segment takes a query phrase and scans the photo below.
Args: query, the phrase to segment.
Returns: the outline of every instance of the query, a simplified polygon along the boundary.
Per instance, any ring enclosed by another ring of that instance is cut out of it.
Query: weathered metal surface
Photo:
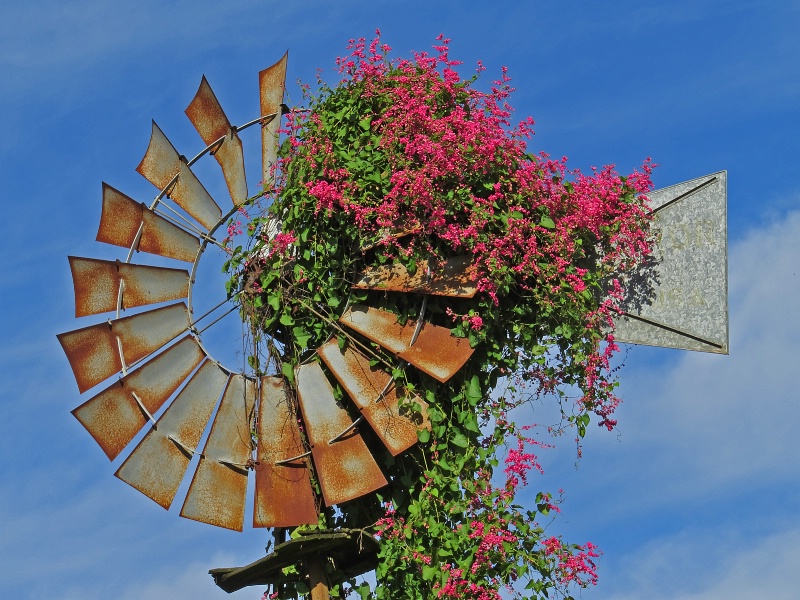
[[[333,443],[329,443],[354,423],[346,410],[336,402],[332,388],[319,364],[314,362],[297,368],[296,377],[298,397],[311,449],[315,467],[326,505],[330,506],[360,497],[386,485],[386,480],[359,433],[354,429]]]
[[[237,568],[217,568],[209,571],[217,585],[226,592],[230,593],[251,585],[268,585],[293,580],[282,571],[287,567],[301,565],[304,558],[310,556],[323,556],[332,558],[339,572],[347,578],[355,577],[377,568],[377,555],[380,548],[378,541],[362,529],[350,529],[340,528],[335,530],[316,530],[302,533],[297,537],[277,546],[272,553],[246,566]],[[299,568],[295,580],[300,580],[303,576]]]
[[[188,314],[185,304],[178,303],[131,316],[126,317],[64,333],[57,336],[71,366],[81,393],[122,370],[122,364],[120,354],[120,345],[127,366],[155,351],[185,331],[188,326]]]
[[[253,527],[289,527],[305,524],[315,524],[318,520],[314,494],[310,480],[308,456],[286,464],[276,465],[277,462],[301,455],[306,452],[299,429],[298,416],[290,391],[282,377],[262,377],[260,384],[260,402],[258,420],[258,434],[257,463],[255,467],[255,500],[253,520]]]
[[[121,308],[129,308],[184,298],[188,296],[189,280],[189,273],[185,270],[130,264],[121,262],[69,256],[69,261],[72,274],[75,296],[75,316],[79,317],[116,310],[120,291],[120,284],[123,284]]]
[[[221,210],[182,158],[157,125],[153,122],[150,142],[144,157],[136,170],[160,190],[164,190],[175,180],[167,194],[171,199],[207,229],[212,229],[219,221],[222,215]]]
[[[261,101],[261,116],[275,114],[274,118],[262,127],[262,156],[263,182],[265,186],[274,183],[274,167],[277,160],[278,142],[278,132],[281,121],[281,106],[283,102],[288,56],[288,51],[278,62],[259,73],[259,85]]]
[[[205,357],[193,337],[186,337],[135,371],[127,375],[71,412],[88,431],[103,450],[110,460],[114,459],[146,424],[149,418],[142,410],[136,400],[134,393],[150,416],[154,415],[172,394]]]
[[[655,218],[654,224],[661,237],[655,248],[653,260],[633,276],[621,281],[627,294],[621,305],[626,314],[615,318],[615,337],[616,341],[725,354],[728,352],[726,171],[716,173],[648,193]]]
[[[411,345],[416,325],[416,321],[409,321],[404,325],[398,323],[395,315],[389,312],[361,305],[355,305],[343,314],[340,320],[343,324],[360,333],[441,382],[445,382],[457,372],[474,352],[467,339],[454,337],[449,329],[428,323],[424,324],[415,342]]]
[[[194,262],[200,247],[199,239],[150,210],[143,203],[139,203],[103,182],[103,202],[101,219],[96,241],[129,248],[134,245],[140,226],[143,228],[137,250],[187,262]]]
[[[414,275],[410,275],[407,269],[398,262],[388,265],[367,268],[352,287],[360,289],[371,289],[402,292],[413,292],[446,296],[472,298],[477,291],[474,281],[474,272],[471,257],[467,256],[449,258],[441,265],[440,269],[433,270],[428,274],[429,261],[419,261]]]
[[[245,173],[242,143],[236,131],[231,125],[212,89],[203,75],[197,94],[184,112],[195,127],[206,145],[209,146],[221,138],[225,138],[221,145],[213,152],[215,158],[220,165],[233,203],[238,206],[247,201],[248,193]]]
[[[215,419],[181,511],[181,516],[225,528],[241,531],[243,527],[249,463],[252,457],[252,442],[251,433],[256,387],[255,383],[240,375],[234,375],[230,379]]]
[[[193,452],[197,447],[215,406],[228,380],[228,374],[211,361],[205,361],[195,373],[164,413],[119,468],[115,475],[165,508],[169,508],[190,463]]]
[[[351,345],[347,346],[344,351],[339,348],[337,340],[333,339],[318,349],[318,353],[322,359],[367,420],[372,428],[393,456],[399,454],[417,442],[417,431],[419,427],[425,427],[427,403],[415,395],[403,399],[404,405],[409,406],[415,402],[420,405],[419,426],[407,416],[401,414],[400,400],[397,396],[397,390],[390,374],[376,367],[370,367],[369,359]]]

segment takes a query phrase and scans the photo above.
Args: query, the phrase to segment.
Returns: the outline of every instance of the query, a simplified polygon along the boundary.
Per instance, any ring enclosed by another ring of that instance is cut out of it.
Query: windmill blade
[[[170,507],[216,404],[226,385],[228,374],[211,361],[205,361],[153,427],[145,436],[116,472],[116,476],[144,494],[166,509]]]
[[[366,268],[352,288],[404,292],[412,292],[444,296],[472,298],[477,290],[474,281],[474,270],[471,257],[461,256],[445,260],[439,269],[429,271],[429,264],[427,260],[419,261],[414,275],[410,274],[406,267],[398,262],[388,265]]]
[[[249,462],[251,458],[251,428],[256,388],[255,383],[241,375],[232,375],[229,381],[181,511],[183,517],[229,529],[242,531],[243,527]]]
[[[189,282],[189,272],[184,270],[139,265],[103,260],[69,256],[75,295],[75,316],[79,317],[117,310],[119,300],[120,308],[129,308],[184,298],[188,296]]]
[[[187,262],[194,262],[200,247],[199,239],[150,210],[143,203],[139,203],[107,184],[103,182],[103,202],[101,220],[96,239],[100,242],[128,248],[134,248],[141,251]]]
[[[278,132],[280,127],[282,106],[285,88],[286,71],[288,58],[288,51],[278,62],[259,73],[259,83],[261,102],[261,116],[276,114],[274,118],[262,126],[262,152],[263,186],[274,184],[274,167],[277,161],[278,145]]]
[[[418,426],[409,418],[400,414],[399,400],[391,375],[382,370],[370,366],[368,358],[350,344],[342,351],[334,338],[317,350],[322,359],[367,420],[374,431],[383,442],[392,455],[396,456],[416,443]],[[421,406],[423,414],[426,415],[427,403],[415,395],[404,400],[408,404],[415,402]]]
[[[346,410],[337,404],[332,388],[319,364],[314,362],[296,368],[296,379],[298,397],[311,448],[313,460],[326,505],[339,504],[367,494],[387,484],[386,480],[359,433],[353,427],[353,422]]]
[[[295,409],[291,402],[291,396],[283,377],[262,377],[260,384],[260,401],[258,421],[258,439],[253,527],[292,527],[304,524],[316,524],[318,519],[314,494],[311,486],[308,459],[302,456],[305,452]],[[292,461],[276,464],[294,458]]]
[[[150,311],[60,334],[57,336],[71,366],[81,393],[87,390],[142,358],[157,350],[188,329],[189,324],[187,308],[182,302]]]
[[[206,145],[210,146],[222,138],[222,144],[211,152],[221,167],[233,204],[239,206],[247,200],[248,194],[244,165],[243,148],[241,140],[229,121],[204,75],[194,98],[185,111],[187,116],[195,127]]]
[[[220,209],[186,163],[185,158],[181,157],[154,121],[150,142],[144,157],[136,170],[160,190],[167,190],[167,195],[208,230],[213,229],[223,216]]]
[[[727,197],[726,172],[722,171],[648,193],[654,218],[653,226],[659,233],[659,239],[649,260],[634,273],[620,278],[626,294],[619,304],[623,312],[615,318],[615,341],[724,354],[729,353],[727,254]]]
[[[146,424],[180,385],[205,357],[194,338],[188,336],[132,373],[127,375],[75,409],[71,412],[98,443],[110,460],[114,459]]]
[[[468,340],[464,338],[457,338],[446,328],[427,323],[422,326],[415,341],[416,322],[410,320],[404,325],[397,322],[397,317],[390,312],[361,305],[354,305],[345,312],[339,320],[348,327],[360,333],[439,381],[446,382],[460,369],[473,353]]]

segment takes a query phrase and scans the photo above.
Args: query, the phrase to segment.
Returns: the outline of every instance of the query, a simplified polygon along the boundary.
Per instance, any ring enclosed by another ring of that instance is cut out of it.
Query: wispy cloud
[[[614,583],[615,589],[626,589],[623,593],[600,596],[606,600],[720,600],[766,598],[773,600],[792,600],[797,598],[797,584],[791,574],[800,572],[800,529],[794,519],[760,535],[743,535],[738,531],[727,529],[691,529],[653,542],[622,559]]]

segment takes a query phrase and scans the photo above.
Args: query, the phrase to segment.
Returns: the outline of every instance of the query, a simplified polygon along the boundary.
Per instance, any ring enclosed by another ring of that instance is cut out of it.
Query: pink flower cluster
[[[441,567],[447,574],[447,578],[444,585],[436,584],[433,586],[438,598],[464,599],[475,600],[500,600],[501,597],[497,590],[478,583],[472,582],[465,578],[463,570],[455,567],[449,564],[445,564]]]
[[[572,551],[568,548],[556,537],[552,537],[542,542],[545,555],[555,560],[559,579],[562,584],[576,583],[584,587],[589,584],[596,585],[598,580],[596,563],[592,560],[601,556],[597,546],[588,541],[584,546],[578,546]]]
[[[279,233],[269,242],[269,256],[272,256],[276,254],[283,256],[287,255],[289,251],[289,247],[298,240],[292,232],[282,232],[284,233]]]
[[[520,436],[517,441],[517,448],[508,450],[505,460],[506,466],[504,470],[507,477],[507,487],[516,488],[521,481],[523,485],[527,484],[527,474],[532,468],[542,473],[543,469],[539,463],[536,455],[525,451],[525,443],[527,438]]]

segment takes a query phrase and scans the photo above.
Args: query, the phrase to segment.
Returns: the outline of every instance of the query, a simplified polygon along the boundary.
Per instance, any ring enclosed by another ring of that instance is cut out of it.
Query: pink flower
[[[483,326],[483,321],[481,317],[477,315],[468,318],[470,326],[473,330],[480,330]]]

